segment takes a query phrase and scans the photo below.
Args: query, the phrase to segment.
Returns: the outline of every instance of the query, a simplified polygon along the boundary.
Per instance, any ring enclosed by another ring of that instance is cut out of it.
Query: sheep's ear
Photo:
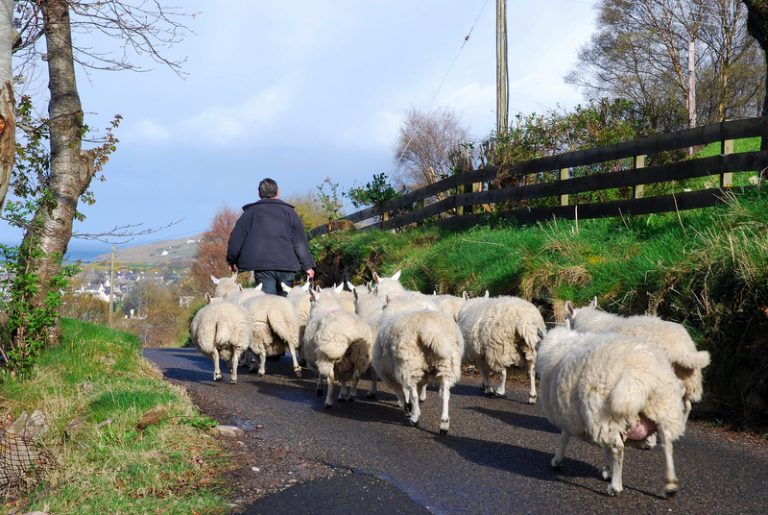
[[[237,280],[238,276],[238,272],[234,272],[232,276],[231,277],[232,280],[235,281]]]
[[[566,318],[565,321],[565,325],[566,329],[570,330],[574,329],[572,327],[572,321],[570,318]]]
[[[337,293],[337,294],[342,292],[344,287],[344,283],[343,282],[336,286],[334,288],[334,292]]]
[[[359,299],[359,297],[356,289],[354,289],[352,290],[355,301],[355,303],[357,303]]]
[[[566,319],[569,319],[574,316],[575,312],[575,308],[573,304],[569,301],[567,301],[566,300],[564,309],[565,311],[565,315]]]
[[[310,289],[309,292],[310,300],[311,302],[315,302],[318,298],[319,297],[319,293],[312,289]]]
[[[436,289],[434,289],[432,295],[433,296],[437,296],[437,292]]]
[[[350,281],[345,281],[344,283],[349,290],[350,291],[355,291],[355,288]]]
[[[397,280],[399,279],[401,274],[401,270],[398,270],[390,279]]]
[[[373,291],[373,286],[371,282],[367,282],[366,285],[367,288],[369,293],[372,293]]]
[[[597,297],[595,296],[591,302],[590,305],[590,307],[595,308],[597,308]]]
[[[210,293],[206,292],[205,297],[207,305],[208,304],[210,304],[212,300]]]
[[[302,290],[306,292],[310,290],[310,282],[308,281],[302,286]]]
[[[465,300],[469,300],[469,296],[466,290],[465,289],[462,293],[462,298]]]
[[[282,290],[287,292],[291,291],[292,287],[281,281],[281,288]]]
[[[373,278],[376,283],[380,282],[381,278],[376,272],[373,272]]]
[[[210,275],[210,277],[214,285],[218,285],[220,281],[220,279],[215,277],[216,276]]]
[[[263,287],[263,283],[259,283],[255,288],[257,291],[262,291]]]
[[[243,292],[244,291],[244,287],[242,285],[238,284],[238,290],[239,292]]]
[[[489,290],[486,290],[484,296],[484,298],[488,298],[490,297]]]

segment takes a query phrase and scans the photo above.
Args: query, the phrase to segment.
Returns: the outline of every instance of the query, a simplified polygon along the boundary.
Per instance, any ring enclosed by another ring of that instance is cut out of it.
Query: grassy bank
[[[141,348],[135,336],[78,321],[63,319],[63,344],[44,353],[31,379],[22,383],[10,380],[0,386],[3,413],[17,417],[21,412],[43,411],[49,427],[43,441],[52,462],[45,470],[38,485],[5,503],[5,511],[15,507],[22,512],[39,510],[53,513],[220,513],[228,506],[216,478],[225,465],[215,440],[204,433],[215,422],[200,414],[182,390],[162,380],[162,375],[141,357]],[[143,415],[153,409],[163,409],[158,422],[140,430],[136,425]]]
[[[768,192],[765,188],[732,198],[725,207],[668,214],[574,222],[558,221],[523,228],[510,225],[480,226],[461,232],[448,232],[426,227],[395,233],[373,231],[336,233],[311,241],[327,283],[346,278],[355,281],[368,281],[373,270],[386,274],[402,268],[402,280],[410,289],[478,295],[488,289],[494,295],[518,295],[550,308],[556,319],[566,299],[583,305],[596,295],[602,308],[627,315],[650,312],[686,324],[700,347],[711,351],[714,362],[705,370],[708,399],[699,410],[743,424],[766,426],[768,419],[768,240]]]

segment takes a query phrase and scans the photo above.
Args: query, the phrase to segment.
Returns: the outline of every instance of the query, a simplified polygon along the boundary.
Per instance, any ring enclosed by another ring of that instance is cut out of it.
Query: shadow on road
[[[481,414],[495,418],[506,424],[517,427],[538,431],[550,433],[558,434],[561,432],[554,426],[548,422],[546,418],[539,416],[533,416],[525,414],[507,411],[495,410],[482,407],[468,407],[463,409],[474,411]]]

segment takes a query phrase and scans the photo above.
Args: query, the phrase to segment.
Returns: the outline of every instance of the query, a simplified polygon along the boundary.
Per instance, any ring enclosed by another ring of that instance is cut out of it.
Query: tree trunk
[[[15,131],[15,102],[13,92],[12,51],[18,35],[13,26],[13,16],[14,0],[0,0],[0,7],[0,212],[2,210],[9,187],[12,169],[14,162],[16,148]]]
[[[34,306],[42,306],[51,287],[51,279],[61,271],[61,263],[71,237],[73,221],[76,215],[78,199],[88,187],[93,176],[93,162],[87,163],[89,153],[81,153],[83,126],[83,114],[76,82],[72,49],[71,30],[68,4],[66,0],[48,0],[42,3],[45,29],[50,96],[49,108],[50,126],[50,177],[48,185],[51,201],[44,201],[37,211],[31,225],[24,237],[25,243],[37,244],[43,253],[27,267],[37,273],[40,289],[32,302]],[[49,335],[49,342],[55,342],[58,338],[58,323]]]

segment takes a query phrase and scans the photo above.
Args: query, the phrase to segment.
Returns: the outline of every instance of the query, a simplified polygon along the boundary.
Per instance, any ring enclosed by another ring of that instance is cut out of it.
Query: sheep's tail
[[[675,364],[682,367],[695,370],[704,368],[710,364],[710,353],[706,351],[698,351],[692,354],[688,354],[675,360]]]
[[[349,340],[343,335],[339,335],[322,342],[322,344],[317,347],[316,352],[320,352],[330,361],[337,361],[343,358],[349,348]]]
[[[267,321],[271,330],[284,342],[289,346],[294,349],[298,348],[299,344],[299,328],[296,318],[291,316],[282,309],[272,309],[267,314]]]
[[[619,417],[635,417],[645,406],[651,390],[651,386],[648,381],[644,381],[642,377],[638,377],[632,370],[625,370],[614,386],[608,398],[608,405],[613,415]]]
[[[449,359],[453,353],[453,348],[451,344],[451,337],[449,333],[445,331],[445,328],[438,327],[434,321],[429,321],[417,330],[417,339],[419,346],[428,351],[436,357],[440,359]]]

